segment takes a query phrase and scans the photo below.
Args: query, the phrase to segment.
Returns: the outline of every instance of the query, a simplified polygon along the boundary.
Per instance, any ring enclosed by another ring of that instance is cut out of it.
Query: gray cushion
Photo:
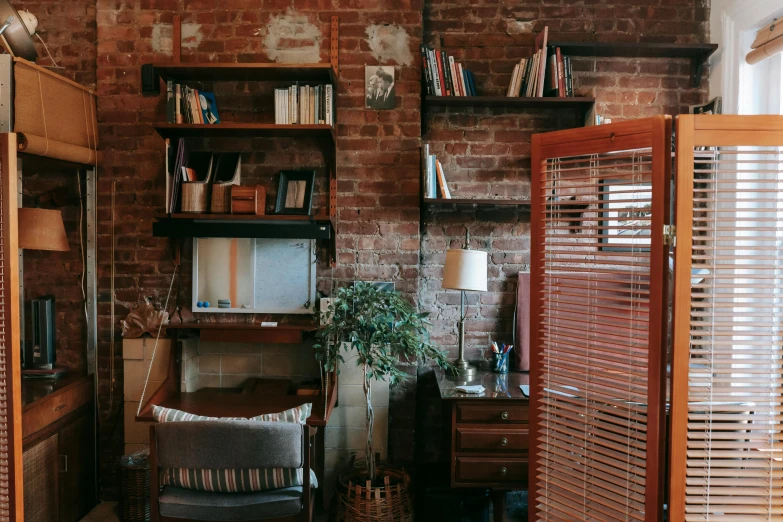
[[[161,516],[208,521],[241,521],[288,516],[298,514],[302,509],[302,487],[294,487],[255,493],[221,493],[203,492],[166,486],[159,497],[159,511]]]
[[[216,421],[181,422],[164,423],[156,426],[158,464],[160,468],[230,469],[271,468],[300,468],[304,465],[302,447],[304,426],[294,423],[220,420]]]

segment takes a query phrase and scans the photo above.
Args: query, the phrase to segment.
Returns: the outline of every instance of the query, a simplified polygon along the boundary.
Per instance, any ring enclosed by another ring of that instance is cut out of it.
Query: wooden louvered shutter
[[[672,394],[670,521],[783,521],[783,219],[783,116],[678,116],[677,131],[677,203]]]
[[[666,364],[665,348],[668,254],[663,234],[669,213],[669,187],[671,171],[671,118],[662,117],[544,134],[534,136],[532,161],[531,360],[531,413],[533,428],[529,485],[531,521],[616,520],[658,521],[662,510],[663,423]]]
[[[0,188],[0,520],[23,521],[22,461],[22,426],[20,345],[19,282],[18,248],[16,134],[0,134],[0,159],[1,181]]]

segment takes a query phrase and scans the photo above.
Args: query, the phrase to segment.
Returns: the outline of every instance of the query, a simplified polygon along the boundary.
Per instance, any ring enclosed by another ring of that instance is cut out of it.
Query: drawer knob
[[[507,475],[507,468],[505,467],[501,467],[500,470],[500,474],[503,476]]]
[[[505,438],[502,438],[500,442],[502,446],[506,446],[508,443],[508,439],[504,437]]]
[[[501,414],[501,418],[504,420],[507,420],[509,417],[509,415],[507,411],[503,411]]]

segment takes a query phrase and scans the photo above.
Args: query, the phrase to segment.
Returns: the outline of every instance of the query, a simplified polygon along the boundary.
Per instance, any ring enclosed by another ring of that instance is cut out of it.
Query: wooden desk
[[[23,412],[22,417],[25,520],[44,521],[77,522],[96,505],[95,438],[94,376],[70,373],[57,380],[22,379]]]
[[[522,393],[518,385],[529,384],[529,375],[525,373],[498,374],[479,370],[476,380],[467,383],[458,381],[438,371],[437,378],[441,398],[450,404],[450,465],[451,487],[479,487],[492,489],[495,522],[505,521],[505,495],[508,490],[528,489],[529,401]],[[456,391],[455,387],[460,384],[482,384],[486,390],[481,394],[469,395]]]

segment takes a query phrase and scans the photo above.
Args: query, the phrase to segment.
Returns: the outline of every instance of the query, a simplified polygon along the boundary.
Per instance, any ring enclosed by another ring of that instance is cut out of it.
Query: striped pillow
[[[188,489],[211,492],[238,493],[253,492],[277,489],[303,485],[303,468],[253,469],[193,469],[167,468],[162,471],[162,484]],[[311,487],[318,488],[317,479],[314,472],[310,469],[310,477]]]
[[[168,422],[184,422],[199,421],[222,420],[248,420],[247,418],[241,417],[212,417],[195,415],[180,410],[153,405],[152,410],[154,420],[159,423]],[[277,413],[260,415],[248,419],[254,421],[277,422],[290,422],[294,423],[305,424],[312,411],[312,403],[308,403]]]
[[[254,492],[303,485],[303,468],[230,469],[203,469],[167,468],[162,471],[162,484],[189,489],[211,492]],[[186,422],[220,420],[249,420],[241,417],[211,417],[195,415],[175,409],[153,406],[152,410],[154,420],[159,423],[168,422]],[[250,418],[251,421],[268,422],[285,422],[305,424],[312,411],[312,403],[308,403],[277,413],[260,415]],[[314,472],[310,470],[311,487],[318,488],[317,479]]]

